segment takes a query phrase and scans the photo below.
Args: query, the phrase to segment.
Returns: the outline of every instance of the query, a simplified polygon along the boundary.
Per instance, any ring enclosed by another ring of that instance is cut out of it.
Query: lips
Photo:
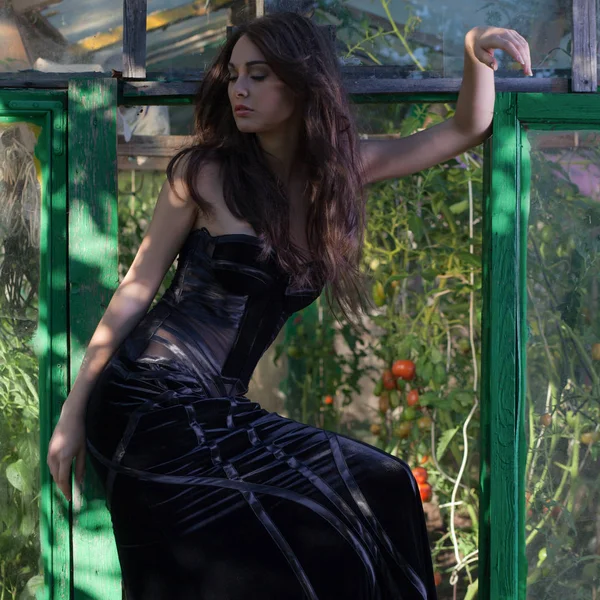
[[[235,113],[247,113],[252,112],[252,109],[244,105],[237,105],[234,110],[235,110]]]

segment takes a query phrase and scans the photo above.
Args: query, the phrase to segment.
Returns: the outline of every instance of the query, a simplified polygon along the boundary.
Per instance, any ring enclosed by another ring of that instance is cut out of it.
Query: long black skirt
[[[87,445],[91,460],[104,483],[128,600],[407,600],[436,598],[428,539],[418,487],[407,464],[369,445],[268,412],[243,396],[225,395],[218,377],[199,378],[179,362],[160,360],[131,360],[121,357],[111,361],[98,380],[89,401],[86,419]]]

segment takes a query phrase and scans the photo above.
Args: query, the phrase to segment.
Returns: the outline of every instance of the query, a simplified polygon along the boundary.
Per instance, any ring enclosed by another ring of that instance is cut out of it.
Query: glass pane
[[[39,182],[39,163],[33,156],[40,128],[26,123],[4,122],[0,119],[0,486],[0,598],[34,598],[33,593],[43,585],[39,527],[39,439],[38,364],[34,343],[38,317],[40,211],[41,193]]]
[[[243,19],[248,14],[244,2],[234,2],[232,10],[226,9],[207,11],[204,2],[191,3],[187,0],[148,0],[147,59],[147,70],[152,71],[167,71],[187,68],[194,69],[205,69],[212,61],[226,38],[226,29],[232,18]]]
[[[0,10],[0,38],[4,41],[0,50],[0,71],[15,71],[29,69],[51,72],[64,71],[66,66],[75,71],[108,71],[112,68],[119,69],[122,62],[122,0],[59,0],[51,3],[46,0],[14,0],[9,3],[2,3]]]
[[[439,599],[465,598],[471,583],[475,588],[478,577],[477,535],[479,452],[479,413],[476,404],[480,350],[482,147],[478,147],[452,160],[412,176],[375,184],[368,187],[366,241],[362,266],[376,307],[363,322],[364,330],[357,333],[341,315],[339,324],[331,315],[324,298],[292,319],[291,332],[280,349],[290,369],[282,386],[287,416],[373,444],[406,461],[413,469],[421,467],[422,492],[435,568],[442,581],[438,587]],[[440,104],[355,105],[361,138],[375,140],[406,136],[451,116],[454,107]],[[464,561],[456,576],[456,589],[449,583],[456,564],[456,554]],[[453,490],[464,457],[466,464],[452,506]],[[463,441],[462,426],[468,418],[467,443]],[[454,542],[449,534],[452,521],[457,526]],[[388,373],[394,366],[396,378]],[[413,364],[417,374],[412,378]]]
[[[422,70],[446,77],[460,76],[462,72],[465,33],[473,27],[485,24],[516,29],[528,39],[531,47],[534,72],[537,76],[568,75],[571,66],[570,45],[572,26],[572,0],[427,0],[319,0],[317,14],[319,22],[337,25],[339,55],[347,64],[366,65],[395,65],[405,67],[407,75],[419,76]],[[507,55],[498,51],[499,67],[498,76],[513,77],[523,70]]]
[[[600,588],[600,543],[597,515],[600,507],[600,327],[599,277],[600,257],[600,176],[599,135],[594,132],[551,132],[531,131],[528,135],[532,148],[531,208],[527,254],[528,341],[527,346],[527,387],[528,449],[526,473],[527,507],[526,547],[529,566],[528,597],[537,600],[596,598]]]

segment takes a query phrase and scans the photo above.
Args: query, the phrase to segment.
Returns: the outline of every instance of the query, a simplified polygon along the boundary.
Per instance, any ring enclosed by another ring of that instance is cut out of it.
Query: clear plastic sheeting
[[[338,50],[343,63],[353,65],[393,65],[406,67],[407,76],[421,77],[427,72],[446,77],[460,77],[463,68],[464,38],[467,31],[476,26],[487,25],[516,29],[527,38],[532,49],[532,61],[535,75],[541,77],[567,75],[571,68],[570,46],[572,27],[572,0],[433,0],[318,0],[316,13],[319,22],[337,25]],[[498,52],[500,68],[497,76],[522,76],[522,68],[505,54]]]

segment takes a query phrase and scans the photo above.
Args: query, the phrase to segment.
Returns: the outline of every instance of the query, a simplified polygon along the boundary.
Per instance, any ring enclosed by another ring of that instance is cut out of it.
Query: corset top
[[[294,289],[291,285],[291,277],[282,271],[272,255],[265,261],[259,261],[260,239],[248,234],[230,234],[214,236],[204,228],[192,230],[179,253],[176,272],[169,288],[135,328],[119,351],[134,361],[143,356],[167,357],[181,361],[200,376],[215,375],[238,381],[246,388],[256,364],[292,314],[311,304],[320,294],[323,289]]]

